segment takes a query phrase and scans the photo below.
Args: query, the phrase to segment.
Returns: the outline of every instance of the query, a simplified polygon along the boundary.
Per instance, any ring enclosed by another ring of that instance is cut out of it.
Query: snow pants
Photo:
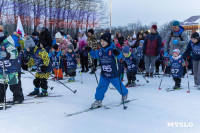
[[[98,87],[96,89],[95,99],[98,100],[102,101],[104,98],[104,96],[106,92],[108,89],[110,83],[112,83],[112,84],[117,90],[120,94],[124,96],[128,94],[128,90],[127,89],[124,85],[120,79],[119,81],[119,77],[113,78],[110,79],[102,76],[101,75],[100,80]],[[122,92],[121,90],[122,87]],[[121,83],[121,87],[120,85]]]
[[[200,61],[193,61],[193,69],[194,77],[194,81],[196,85],[200,85]]]

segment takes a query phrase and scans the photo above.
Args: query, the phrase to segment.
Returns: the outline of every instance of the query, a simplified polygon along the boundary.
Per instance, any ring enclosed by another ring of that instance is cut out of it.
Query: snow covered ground
[[[133,88],[129,88],[129,99],[137,98],[138,100],[131,102],[127,104],[127,110],[123,110],[122,106],[113,108],[108,110],[104,108],[102,108],[70,117],[64,117],[68,114],[89,108],[94,99],[95,90],[97,85],[94,75],[82,73],[83,81],[82,85],[80,81],[81,79],[79,73],[77,73],[77,78],[78,82],[72,83],[66,83],[66,85],[73,89],[77,89],[77,94],[73,94],[63,86],[53,81],[49,81],[49,86],[54,86],[53,91],[49,90],[50,95],[63,95],[60,97],[49,97],[24,101],[27,102],[36,101],[45,103],[16,105],[9,109],[0,111],[0,133],[199,133],[200,129],[200,91],[193,87],[194,85],[193,80],[193,76],[190,76],[189,80],[190,80],[191,93],[187,93],[187,78],[182,79],[182,85],[184,89],[172,92],[166,92],[165,89],[174,85],[172,78],[164,78],[161,92],[158,88],[160,82],[160,78],[148,78],[149,82],[147,85],[141,75],[136,76],[139,80],[139,84],[146,84],[144,86]],[[103,104],[120,103],[121,97],[116,90],[109,89],[103,102]],[[25,96],[34,89],[31,78],[22,78],[22,82]],[[8,90],[7,98],[12,98],[10,90]],[[27,73],[22,77],[32,77],[32,74]],[[97,75],[99,79],[101,69],[98,69]],[[185,124],[183,127],[179,124]]]

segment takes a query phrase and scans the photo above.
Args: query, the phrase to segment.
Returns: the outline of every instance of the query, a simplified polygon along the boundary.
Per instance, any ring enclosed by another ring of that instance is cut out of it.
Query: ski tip
[[[190,93],[190,91],[187,91],[187,93]]]
[[[160,87],[159,90],[162,90]]]

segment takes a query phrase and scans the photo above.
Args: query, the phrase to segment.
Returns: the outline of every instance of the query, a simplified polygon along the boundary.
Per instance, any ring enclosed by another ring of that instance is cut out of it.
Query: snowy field
[[[70,117],[66,117],[66,114],[69,114],[89,108],[94,99],[95,90],[97,85],[94,75],[82,74],[83,80],[83,84],[81,84],[81,78],[78,72],[76,79],[79,82],[71,83],[66,83],[66,85],[73,89],[77,89],[77,94],[73,94],[62,85],[53,81],[49,81],[49,86],[54,86],[53,91],[49,90],[50,95],[63,95],[60,97],[49,97],[24,101],[27,102],[43,102],[40,103],[17,105],[10,108],[5,111],[3,110],[0,111],[0,133],[200,133],[200,91],[193,87],[194,85],[193,80],[193,76],[189,76],[191,91],[191,93],[187,93],[187,78],[182,79],[182,85],[185,89],[171,92],[166,92],[165,89],[174,85],[172,78],[164,77],[162,87],[161,85],[162,90],[157,90],[160,82],[160,78],[147,78],[150,82],[147,84],[144,80],[141,75],[136,76],[139,80],[139,84],[144,84],[146,85],[129,89],[129,99],[137,98],[138,100],[131,102],[127,104],[128,108],[124,111],[122,106],[109,109],[102,108]],[[114,105],[120,102],[121,97],[116,90],[109,89],[103,102],[104,105],[108,104],[112,104]],[[32,75],[26,72],[26,74],[22,76],[22,80],[24,95],[26,95],[35,88],[32,83],[33,77],[31,80]],[[7,99],[12,98],[10,90],[8,90]],[[101,69],[98,69],[97,75],[99,79]],[[125,84],[128,81],[124,81]]]

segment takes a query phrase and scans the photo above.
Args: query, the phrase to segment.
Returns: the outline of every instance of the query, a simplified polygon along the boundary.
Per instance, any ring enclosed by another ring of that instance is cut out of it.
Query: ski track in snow
[[[174,83],[171,77],[164,77],[162,85],[162,90],[158,90],[158,88],[161,78],[147,78],[150,82],[147,84],[141,75],[137,75],[137,79],[139,79],[139,84],[144,84],[146,85],[132,88],[129,88],[129,99],[137,98],[138,100],[131,102],[127,104],[127,110],[123,110],[123,106],[121,106],[107,110],[105,108],[101,108],[74,116],[66,117],[66,114],[70,114],[76,112],[89,108],[94,100],[95,91],[97,86],[95,76],[87,73],[82,73],[83,84],[82,85],[80,75],[78,72],[81,69],[77,69],[77,78],[78,82],[70,83],[65,84],[72,89],[78,91],[75,95],[62,85],[54,81],[48,80],[48,85],[55,88],[47,91],[52,95],[64,95],[61,97],[49,97],[31,100],[29,101],[40,102],[44,101],[44,103],[34,104],[26,104],[13,107],[9,109],[0,111],[0,133],[199,133],[200,129],[200,106],[199,102],[200,98],[200,91],[193,87],[194,85],[193,80],[193,76],[189,77],[191,93],[187,93],[187,78],[182,79],[182,87],[185,89],[171,92],[166,92],[165,89],[169,87],[173,87]],[[116,104],[120,102],[121,97],[117,91],[115,90],[108,89],[103,104]],[[25,97],[29,92],[33,91],[33,79],[29,78],[24,78],[33,76],[26,71],[26,75],[22,74],[22,82],[23,90]],[[184,127],[168,127],[168,122],[193,122],[193,127],[188,128]],[[8,88],[7,93],[7,99],[12,98],[12,94]],[[100,69],[98,69],[97,76],[99,80],[100,74]],[[128,81],[125,79],[124,84]]]

